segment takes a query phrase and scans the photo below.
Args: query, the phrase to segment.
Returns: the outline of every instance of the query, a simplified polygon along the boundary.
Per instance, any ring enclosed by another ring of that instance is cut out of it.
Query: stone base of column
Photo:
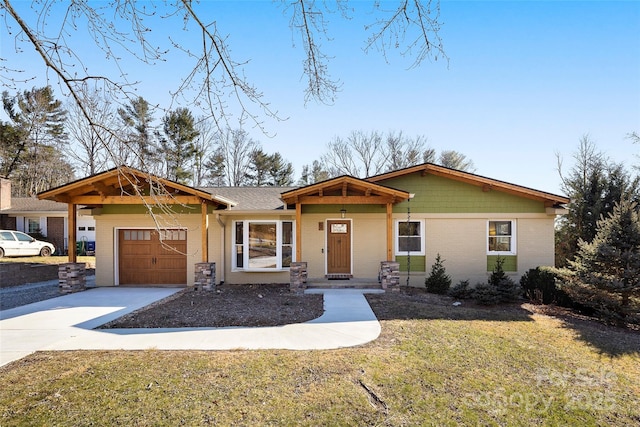
[[[216,263],[195,263],[195,277],[194,286],[196,290],[207,291],[216,291]]]
[[[394,261],[381,261],[380,271],[381,285],[384,290],[388,289],[394,291],[399,291],[400,287],[399,263]]]
[[[290,291],[298,294],[302,294],[307,287],[307,262],[292,262],[290,266]]]
[[[59,283],[59,289],[62,294],[67,294],[82,291],[86,289],[86,280],[85,263],[65,263],[59,265],[58,273]]]

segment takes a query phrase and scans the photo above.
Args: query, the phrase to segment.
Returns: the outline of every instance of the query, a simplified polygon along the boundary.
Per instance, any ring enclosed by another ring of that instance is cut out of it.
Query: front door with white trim
[[[326,252],[327,266],[327,275],[351,275],[351,220],[327,220],[326,234],[327,246]]]

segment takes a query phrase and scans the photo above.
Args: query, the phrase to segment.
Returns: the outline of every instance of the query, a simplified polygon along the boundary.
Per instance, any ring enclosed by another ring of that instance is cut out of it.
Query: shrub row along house
[[[309,281],[350,278],[377,281],[382,261],[398,261],[401,275],[409,277],[412,285],[422,285],[431,265],[439,253],[453,280],[486,281],[498,257],[504,257],[504,269],[517,278],[532,267],[554,264],[554,219],[563,212],[569,198],[427,163],[364,179],[342,176],[299,188],[255,187],[195,188],[149,176],[140,171],[125,167],[104,172],[39,194],[39,198],[68,203],[70,219],[80,205],[90,210],[96,222],[96,285],[101,286],[136,285],[194,285],[195,264],[203,262],[216,263],[216,283],[289,283],[291,262],[306,262]]]

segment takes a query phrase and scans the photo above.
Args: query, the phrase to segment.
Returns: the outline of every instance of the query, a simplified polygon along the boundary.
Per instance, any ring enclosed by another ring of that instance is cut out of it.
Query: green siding
[[[333,214],[336,216],[340,216],[340,210],[344,208],[347,210],[347,214],[364,213],[386,213],[386,207],[382,207],[378,204],[374,205],[352,205],[347,204],[343,205],[303,205],[302,212],[304,214]]]
[[[500,258],[504,259],[503,268],[505,272],[517,272],[517,256],[487,255],[487,271],[490,272],[494,270],[496,263],[497,259]]]
[[[411,256],[411,272],[426,272],[426,256],[419,256]],[[407,272],[408,267],[408,256],[396,256],[395,259],[399,264],[399,270]]]
[[[410,201],[411,212],[428,213],[545,213],[544,203],[495,190],[484,192],[480,187],[446,178],[432,175],[423,176],[419,172],[379,182],[380,184],[399,189],[415,194],[414,198]],[[407,201],[394,205],[394,213],[407,213]]]
[[[146,214],[149,212],[146,206],[142,205],[103,205],[102,214]],[[201,214],[200,205],[172,205],[170,206],[165,206],[174,214]],[[161,214],[166,213],[166,209],[162,209],[154,206],[151,211],[155,214]],[[208,212],[211,212],[210,207]]]

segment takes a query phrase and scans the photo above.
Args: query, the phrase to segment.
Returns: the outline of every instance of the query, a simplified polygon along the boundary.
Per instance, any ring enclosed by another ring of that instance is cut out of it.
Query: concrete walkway
[[[360,345],[376,339],[380,333],[380,325],[362,293],[379,293],[385,291],[372,289],[311,289],[306,292],[324,294],[324,315],[309,322],[273,327],[256,327],[136,329],[93,329],[101,325],[181,290],[172,288],[134,288],[104,287],[59,297],[0,312],[0,366],[40,350],[142,350],[147,349],[172,350],[288,349],[295,350],[332,349]]]

